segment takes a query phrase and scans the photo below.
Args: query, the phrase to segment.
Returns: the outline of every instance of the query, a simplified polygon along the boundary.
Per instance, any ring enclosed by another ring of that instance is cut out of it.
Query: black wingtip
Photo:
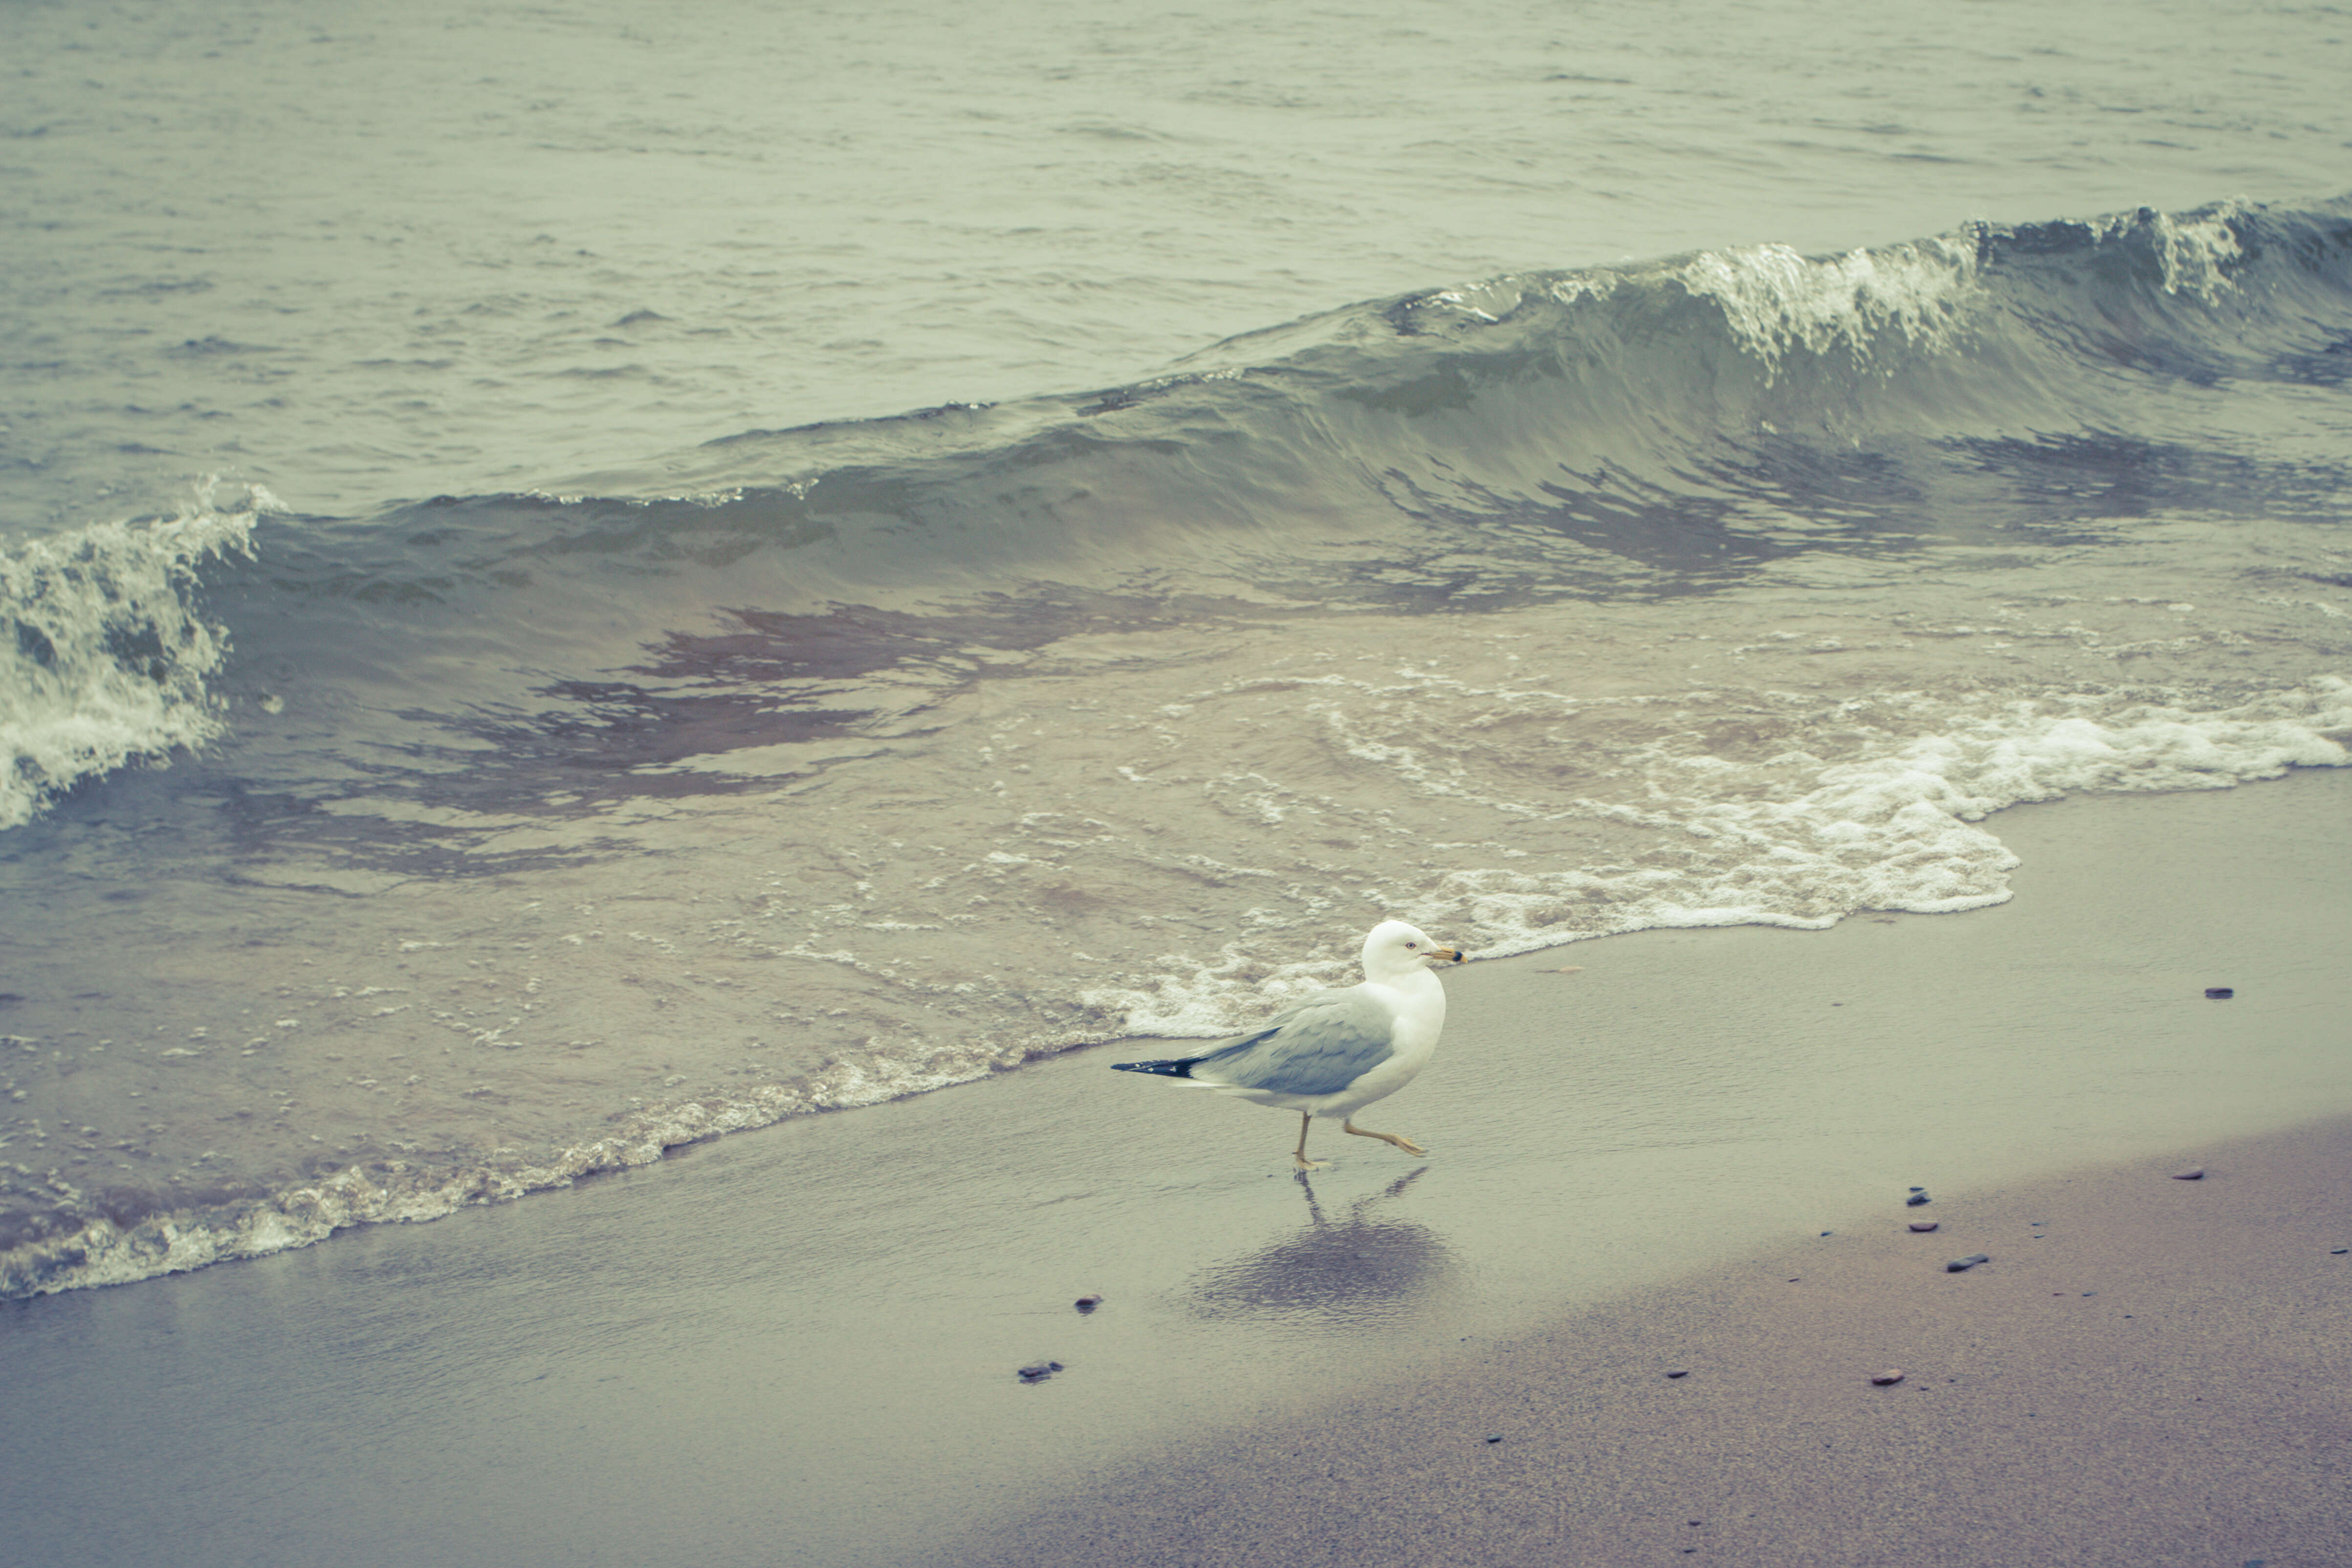
[[[1113,1070],[1119,1070],[1189,1079],[1196,1058],[1118,1064],[1111,1064]]]

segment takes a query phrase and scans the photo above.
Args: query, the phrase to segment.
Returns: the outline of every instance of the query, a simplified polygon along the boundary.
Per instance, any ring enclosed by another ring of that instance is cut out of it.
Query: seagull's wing
[[[1191,1077],[1198,1081],[1304,1097],[1339,1093],[1391,1056],[1396,1018],[1392,1008],[1364,986],[1318,993],[1276,1016],[1265,1027],[1192,1060]]]

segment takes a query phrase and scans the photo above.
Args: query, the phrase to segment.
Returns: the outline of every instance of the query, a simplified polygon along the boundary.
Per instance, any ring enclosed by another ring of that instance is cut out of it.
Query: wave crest
[[[222,499],[209,481],[170,520],[102,522],[0,553],[0,830],[23,825],[76,781],[206,741],[219,732],[222,721],[205,682],[227,657],[227,635],[198,615],[192,601],[197,566],[210,556],[249,552],[256,517],[278,507],[257,485],[233,499]]]

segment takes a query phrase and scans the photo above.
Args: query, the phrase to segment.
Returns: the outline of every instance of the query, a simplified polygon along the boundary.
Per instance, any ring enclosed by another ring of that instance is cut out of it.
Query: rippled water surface
[[[1906,240],[1979,217],[2019,221],[2244,196],[2298,202],[2347,188],[2347,26],[2326,7],[2170,4],[1727,5],[1497,4],[1189,7],[1141,20],[1076,4],[705,5],[404,6],[354,14],[285,5],[14,5],[0,20],[0,528],[20,535],[164,506],[208,470],[261,479],[299,511],[347,513],[396,498],[535,487],[745,430],[1130,382],[1217,339],[1359,300],[1526,268],[1607,265],[1703,247],[1779,243],[1810,253]]]

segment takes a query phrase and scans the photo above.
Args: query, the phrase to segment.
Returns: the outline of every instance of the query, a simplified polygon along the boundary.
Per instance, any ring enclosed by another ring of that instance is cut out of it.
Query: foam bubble
[[[1006,1063],[982,1058],[902,1063],[885,1058],[844,1063],[803,1087],[764,1086],[732,1094],[707,1094],[643,1108],[621,1118],[614,1134],[531,1155],[501,1149],[495,1156],[431,1170],[346,1169],[261,1195],[153,1213],[124,1223],[105,1216],[91,1219],[71,1232],[0,1252],[0,1301],[131,1282],[315,1245],[341,1230],[366,1224],[429,1222],[460,1210],[567,1187],[586,1177],[655,1163],[670,1150],[814,1111],[854,1109],[971,1080]],[[82,1194],[67,1185],[61,1194],[78,1202]]]
[[[172,519],[138,522],[108,521],[0,552],[0,829],[21,826],[76,780],[204,742],[220,731],[216,705],[205,682],[227,656],[226,635],[196,614],[191,603],[196,566],[209,556],[249,550],[256,516],[278,507],[266,490],[255,486],[233,502],[218,502],[209,483]]]
[[[2232,220],[2245,215],[2249,205],[2242,199],[2180,215],[2146,211],[2108,220],[2103,237],[2113,240],[2143,226],[2147,230],[2162,263],[2162,285],[2167,293],[2193,296],[2210,305],[2235,287],[2231,272],[2246,259],[2246,252]]]
[[[1583,820],[1623,825],[1644,837],[1620,856],[1552,868],[1484,863],[1451,846],[1456,864],[1433,877],[1400,872],[1398,912],[1488,958],[1640,930],[1756,924],[1821,930],[1865,909],[1949,914],[2007,901],[2016,858],[1980,821],[2009,805],[2072,795],[2224,787],[2302,767],[2352,765],[2352,682],[2328,678],[2232,705],[2205,708],[2120,692],[2058,694],[1972,708],[1966,700],[1916,695],[1893,703],[1900,727],[1881,729],[1848,759],[1827,763],[1803,748],[1822,745],[1840,716],[1796,698],[1782,723],[1794,743],[1752,761],[1696,750],[1671,719],[1625,759],[1638,786],[1615,797],[1509,798],[1494,773],[1464,766],[1448,735],[1411,746],[1381,735],[1402,713],[1322,714],[1349,759],[1382,768],[1406,795],[1487,809],[1526,825],[1523,841],[1542,846],[1546,829]],[[1244,941],[1139,988],[1101,987],[1085,1000],[1120,1016],[1134,1035],[1204,1038],[1241,1026],[1274,999],[1354,978],[1343,960],[1269,968]],[[1654,706],[1650,698],[1580,701],[1584,715]],[[1498,698],[1455,685],[1455,701]],[[1505,848],[1496,860],[1528,858]]]
[[[1859,363],[1871,360],[1874,340],[1892,331],[1920,349],[1944,346],[1978,278],[1975,251],[1954,239],[1941,238],[1824,258],[1809,258],[1780,245],[1699,253],[1672,273],[1690,294],[1715,301],[1746,350],[1776,370],[1791,349],[1820,355],[1843,347]]]

